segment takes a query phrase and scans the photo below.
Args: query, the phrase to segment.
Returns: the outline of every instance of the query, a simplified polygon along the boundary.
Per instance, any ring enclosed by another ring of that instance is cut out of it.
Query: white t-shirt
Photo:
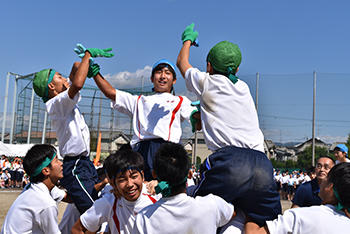
[[[297,234],[308,233],[329,234],[333,234],[347,233],[350,229],[350,219],[346,217],[344,213],[336,210],[334,206],[330,205],[321,205],[319,206],[305,207],[286,210],[283,215],[279,215],[278,218],[272,221],[266,221],[270,234],[290,233]]]
[[[350,159],[349,158],[345,158],[345,162],[350,162]],[[337,160],[336,159],[335,164],[339,164],[341,162]]]
[[[208,148],[213,151],[226,146],[233,146],[257,150],[264,152],[263,143],[264,137],[259,127],[258,118],[254,103],[248,85],[240,79],[234,84],[226,77],[222,75],[210,75],[195,68],[190,68],[185,72],[186,85],[188,90],[194,92],[200,100],[200,107],[202,124],[202,128]]]
[[[77,104],[81,99],[80,93],[76,94],[72,100],[68,94],[68,90],[66,90],[46,102],[46,108],[52,123],[54,129],[55,129],[59,144],[59,150],[61,156],[77,156],[83,153],[87,156],[90,152],[90,135],[88,127],[86,124],[82,114],[81,114]]]
[[[175,96],[169,93],[158,93],[148,96],[137,96],[120,90],[116,90],[116,95],[115,100],[112,104],[112,107],[123,113],[133,117],[133,129],[134,133],[130,143],[132,146],[140,141],[150,139],[159,138],[176,143],[180,142],[182,132],[181,127],[181,122],[186,119],[188,120],[192,112],[196,108],[190,105],[191,101],[187,98],[183,96]]]
[[[217,228],[226,224],[231,220],[234,210],[233,205],[228,203],[221,198],[217,196],[210,194],[204,197],[197,196],[196,198],[187,196],[185,192],[171,197],[161,199],[156,203],[145,208],[136,216],[136,224],[133,233],[155,233],[170,234],[179,233],[183,234],[188,233],[195,234],[216,233]]]
[[[3,234],[8,233],[34,233],[32,234],[41,233],[49,233],[51,234],[60,233],[58,226],[58,211],[57,206],[55,200],[51,197],[50,192],[47,187],[44,183],[37,183],[29,185],[30,187],[19,195],[10,208],[5,218],[1,233]]]
[[[89,208],[85,213],[80,216],[81,224],[88,230],[94,232],[98,230],[102,223],[107,222],[110,229],[111,233],[118,233],[122,234],[131,233],[135,223],[136,214],[142,209],[147,206],[153,204],[156,200],[148,194],[142,193],[138,199],[134,202],[128,201],[122,197],[116,201],[114,194],[110,193],[104,195],[101,199],[96,200],[92,207]],[[117,226],[119,224],[119,233]]]

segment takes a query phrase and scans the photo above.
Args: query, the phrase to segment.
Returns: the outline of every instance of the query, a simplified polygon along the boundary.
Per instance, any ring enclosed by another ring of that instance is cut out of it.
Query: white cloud
[[[118,88],[132,88],[141,87],[142,83],[142,78],[144,86],[148,86],[152,85],[151,81],[150,80],[151,72],[152,68],[150,66],[146,66],[142,69],[139,69],[134,72],[125,71],[117,73],[118,74],[109,74],[105,75],[106,80],[110,82],[113,87]]]

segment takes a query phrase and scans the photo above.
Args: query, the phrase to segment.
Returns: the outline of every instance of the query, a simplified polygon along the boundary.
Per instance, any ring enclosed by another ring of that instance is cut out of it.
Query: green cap
[[[38,96],[42,97],[45,103],[48,99],[48,84],[52,82],[53,77],[56,72],[54,69],[45,69],[38,72],[34,75],[33,86],[35,92]]]
[[[218,72],[222,73],[223,74],[229,74],[228,70],[233,70],[235,74],[241,62],[241,52],[238,46],[238,45],[232,43],[228,41],[222,41],[215,45],[209,52],[207,59],[207,61],[211,63],[212,67]]]

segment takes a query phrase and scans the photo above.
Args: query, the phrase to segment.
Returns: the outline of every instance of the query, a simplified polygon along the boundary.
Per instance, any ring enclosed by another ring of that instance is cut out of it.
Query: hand
[[[74,50],[80,58],[83,58],[85,55],[86,49],[82,44],[78,43],[74,49]],[[94,63],[94,61],[92,57],[90,57],[90,65],[91,67]]]
[[[88,72],[87,77],[92,78],[90,77],[95,77],[100,71],[100,66],[96,63],[92,63],[92,64],[90,63]]]
[[[96,57],[105,57],[109,58],[114,56],[114,54],[112,53],[108,53],[113,50],[112,49],[112,48],[103,49],[93,48],[87,48],[89,49],[85,49],[91,54],[91,56],[95,58]]]
[[[155,188],[158,184],[158,181],[157,180],[153,180],[149,182],[145,182],[147,190],[148,193],[152,195],[155,195],[156,194],[155,189]]]
[[[198,47],[198,40],[196,43],[196,40],[198,36],[198,32],[196,31],[194,31],[194,23],[193,23],[189,25],[185,28],[185,29],[182,35],[182,39],[183,43],[186,41],[190,40],[192,44],[192,45],[196,46],[197,45]]]

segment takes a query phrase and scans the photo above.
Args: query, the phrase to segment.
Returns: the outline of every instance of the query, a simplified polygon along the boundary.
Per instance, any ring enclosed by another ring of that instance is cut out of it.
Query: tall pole
[[[16,106],[17,98],[17,91],[18,75],[16,75],[15,80],[14,88],[13,93],[12,114],[11,123],[10,138],[10,142],[8,143],[12,144],[14,137],[13,138],[14,133],[15,121]]]
[[[312,129],[312,166],[315,166],[315,115],[316,93],[316,73],[314,70],[313,75],[313,112]]]
[[[257,113],[258,111],[258,95],[259,85],[259,81],[260,75],[258,71],[256,74],[256,100],[255,105]]]
[[[193,149],[193,153],[192,164],[196,165],[194,164],[196,164],[196,160],[197,148],[198,139],[197,132],[198,132],[196,129],[195,134],[195,139]]]
[[[41,143],[43,144],[45,143],[46,131],[47,119],[47,115],[48,115],[46,110],[45,109],[44,119],[43,130],[42,134],[42,138]]]
[[[6,85],[4,101],[4,107],[2,123],[2,128],[1,141],[4,142],[5,131],[6,123],[7,106],[8,98],[8,94],[9,82],[10,74],[8,71],[6,81]]]
[[[30,144],[31,132],[32,122],[33,114],[34,98],[34,89],[32,89],[31,103],[30,108],[29,124],[27,134],[27,144]]]

